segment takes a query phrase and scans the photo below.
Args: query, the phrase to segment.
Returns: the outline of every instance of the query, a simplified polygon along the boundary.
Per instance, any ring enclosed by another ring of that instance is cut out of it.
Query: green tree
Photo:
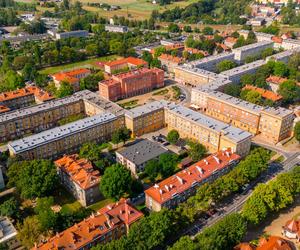
[[[287,65],[283,62],[282,62],[279,61],[275,63],[274,68],[274,74],[277,76],[283,77],[288,76],[289,71]]]
[[[80,89],[82,90],[87,89],[93,91],[99,90],[98,89],[98,83],[104,79],[104,76],[102,72],[96,72],[98,73],[88,75],[88,76],[80,80]]]
[[[31,216],[33,217],[28,217],[24,219],[23,224],[17,224],[18,234],[17,233],[17,238],[21,243],[24,246],[29,249],[31,249],[36,241],[37,243],[38,241],[38,240],[41,235],[42,231],[37,217],[35,216]]]
[[[163,153],[165,154],[161,154],[159,157],[160,173],[162,174],[163,178],[165,178],[173,174],[175,170],[176,165],[178,161],[178,158],[176,154],[170,153]]]
[[[184,249],[189,250],[195,250],[199,249],[196,242],[193,241],[190,236],[183,236],[171,247],[167,249],[170,250],[180,250]]]
[[[180,29],[178,25],[173,23],[171,23],[170,25],[169,23],[168,30],[168,31],[172,33],[176,33],[180,32]]]
[[[80,149],[79,155],[81,158],[85,158],[93,162],[95,162],[101,159],[101,151],[96,143],[92,142],[88,142],[88,143],[83,144],[81,148]]]
[[[225,93],[231,96],[238,97],[240,96],[241,88],[241,86],[237,84],[229,84],[225,86],[224,89],[224,93]]]
[[[115,131],[112,135],[112,142],[115,144],[117,144],[121,142],[125,143],[126,141],[130,139],[131,135],[131,131],[128,128],[124,127],[125,128],[121,128]]]
[[[297,141],[300,142],[300,122],[298,122],[295,124],[294,131],[294,135]]]
[[[241,98],[249,102],[260,105],[261,103],[262,105],[262,98],[261,94],[254,90],[252,90],[244,89],[243,91],[242,89],[240,96],[241,94]]]
[[[190,140],[189,142],[188,140],[189,151],[188,149],[189,158],[190,156],[193,161],[198,161],[204,157],[206,155],[207,151],[206,147],[200,143],[196,142],[197,141]]]
[[[2,216],[6,216],[12,218],[17,218],[19,215],[19,202],[13,197],[3,202],[0,206],[0,215]]]
[[[222,61],[216,65],[217,70],[218,72],[222,72],[228,70],[229,70],[237,66],[237,63],[234,62],[230,60],[224,60]]]
[[[278,92],[281,96],[282,95],[284,102],[289,103],[291,103],[298,100],[300,96],[300,88],[296,83],[294,80],[288,80],[280,84]]]
[[[9,168],[7,173],[9,180],[8,185],[12,186],[16,186],[20,193],[22,198],[29,198],[42,197],[48,195],[53,192],[56,187],[58,182],[57,177],[56,170],[54,165],[51,161],[47,160],[33,160],[31,161],[26,161],[16,162],[12,164]]]
[[[192,31],[192,30],[191,26],[184,26],[184,29],[183,30],[188,33],[191,33]]]
[[[170,131],[169,131],[167,135],[167,139],[169,143],[170,142],[172,144],[176,144],[178,141],[180,137],[178,131],[174,129]]]
[[[246,74],[242,76],[240,82],[243,85],[241,86],[250,85],[255,85],[255,75],[253,74]]]
[[[153,182],[159,173],[160,172],[160,168],[159,161],[155,159],[148,161],[146,164],[145,168],[145,172],[152,182]]]
[[[212,27],[207,26],[203,28],[202,33],[205,35],[213,35],[214,30],[213,29]]]
[[[62,98],[73,94],[73,89],[70,83],[66,82],[63,81],[60,85],[59,89],[56,91],[56,95],[58,98]]]
[[[54,228],[57,222],[57,215],[50,207],[54,205],[54,201],[53,197],[42,197],[44,198],[39,198],[37,201],[37,205],[34,210],[37,215],[38,221],[39,221],[40,229],[44,232]]]
[[[131,188],[133,180],[132,181],[131,172],[120,164],[115,164],[105,169],[104,174],[101,179],[100,185],[100,189],[102,193],[105,197],[110,198],[117,200],[118,200],[125,195],[131,192]]]

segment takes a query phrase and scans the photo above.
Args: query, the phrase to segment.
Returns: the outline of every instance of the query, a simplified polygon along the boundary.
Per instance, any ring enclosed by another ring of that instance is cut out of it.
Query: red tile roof
[[[242,89],[252,90],[258,92],[263,98],[271,100],[275,102],[278,101],[282,100],[282,96],[273,92],[272,91],[257,87],[256,87],[252,85],[247,85]]]
[[[140,219],[144,215],[139,211],[129,205],[125,199],[121,199],[119,202],[110,204],[104,208],[100,209],[97,214],[93,214],[79,223],[74,225],[66,230],[47,240],[47,242],[35,246],[32,250],[56,250],[60,249],[69,250],[76,250],[80,249],[88,244],[96,241],[99,242],[100,237],[113,230],[123,225],[129,226],[133,223]]]
[[[287,241],[280,237],[276,236],[271,236],[268,238],[262,238],[260,239],[258,247],[257,246],[256,250],[292,250],[292,249]]]
[[[49,100],[54,98],[51,94],[35,86],[30,86],[12,91],[0,93],[0,103],[2,100],[2,102],[17,98],[29,95],[35,95],[35,97],[43,101]]]
[[[283,226],[284,229],[290,231],[288,232],[297,233],[300,235],[300,221],[298,220],[290,219],[292,220],[287,221],[285,225],[286,226]]]
[[[84,190],[96,185],[100,184],[100,173],[98,170],[94,170],[93,166],[92,166],[91,162],[86,159],[81,158],[76,154],[72,154],[74,155],[66,155],[59,159],[54,162],[56,166],[69,175],[72,180],[73,181],[79,185]]]
[[[283,40],[281,37],[273,36],[272,39],[272,41],[276,43],[280,43],[281,44]]]
[[[227,167],[232,161],[240,160],[240,156],[231,152],[230,148],[226,150],[215,153],[183,170],[155,185],[145,191],[145,193],[157,202],[162,204],[171,199],[175,195],[183,192],[191,187],[197,183],[199,183],[210,176],[213,173]]]
[[[2,113],[10,111],[11,110],[7,107],[2,105],[0,105],[0,113]]]
[[[162,54],[158,57],[160,60],[164,60],[173,62],[179,64],[184,62],[184,59],[176,56],[174,56],[167,54]]]
[[[226,42],[234,44],[236,43],[238,39],[233,37],[228,37],[225,39],[225,43]]]
[[[147,65],[147,62],[141,59],[132,57],[127,57],[129,58],[125,58],[109,62],[105,62],[104,65],[109,66],[109,67],[118,65],[127,64],[132,64],[130,65],[138,66]]]
[[[273,75],[269,76],[266,80],[267,83],[279,84],[278,85],[288,80],[289,79],[277,76],[271,76]]]
[[[231,50],[231,48],[222,43],[216,43],[216,45],[220,47],[225,51]]]
[[[255,248],[252,244],[248,243],[242,243],[238,244],[238,245],[234,247],[234,250],[255,250]]]
[[[84,68],[79,68],[81,69],[75,69],[71,71],[57,73],[52,75],[53,78],[58,81],[66,81],[70,83],[71,84],[77,83],[80,78],[79,79],[78,75],[85,74],[89,74],[92,72],[88,69]]]
[[[206,57],[207,56],[209,56],[209,53],[206,51],[200,50],[193,48],[186,47],[185,50],[186,51],[190,52],[188,53],[197,54],[201,54]]]

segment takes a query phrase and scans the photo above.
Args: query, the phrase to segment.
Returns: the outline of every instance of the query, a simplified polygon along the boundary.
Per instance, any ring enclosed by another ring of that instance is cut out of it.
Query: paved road
[[[291,170],[295,165],[300,164],[300,151],[292,154],[284,161],[280,164],[276,163],[270,163],[268,170],[266,173],[250,185],[248,186],[246,191],[241,194],[236,195],[229,204],[223,204],[219,207],[218,212],[213,215],[213,216],[206,220],[205,219],[201,219],[190,226],[182,235],[189,235],[193,238],[194,237],[201,232],[206,228],[216,223],[225,216],[230,214],[234,212],[240,211],[242,207],[246,201],[250,196],[253,190],[258,183],[265,183],[269,181],[274,178],[277,174],[287,172]]]
[[[189,104],[191,101],[191,87],[189,87],[179,83],[176,83],[176,87],[177,86],[180,88],[181,92],[181,93],[185,95],[185,99],[180,103],[183,104]]]

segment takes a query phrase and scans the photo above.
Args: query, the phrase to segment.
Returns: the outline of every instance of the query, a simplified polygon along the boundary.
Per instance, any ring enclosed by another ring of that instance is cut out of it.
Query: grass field
[[[39,71],[40,73],[50,75],[48,74],[52,74],[63,71],[70,70],[82,67],[91,68],[97,68],[97,65],[96,67],[95,62],[101,61],[101,62],[114,60],[120,57],[113,55],[112,56],[108,56],[95,58],[86,60],[84,61],[73,63],[58,66],[50,67],[46,68]]]
[[[114,202],[110,199],[105,199],[100,201],[96,203],[95,203],[92,205],[87,208],[90,209],[96,212],[101,208],[111,203],[112,203]]]

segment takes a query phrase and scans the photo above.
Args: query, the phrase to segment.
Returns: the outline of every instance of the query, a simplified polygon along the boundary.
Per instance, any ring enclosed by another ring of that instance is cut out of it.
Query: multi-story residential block
[[[141,68],[130,72],[117,74],[116,75],[112,75],[110,79],[99,82],[99,92],[100,96],[112,101],[115,101],[119,99],[126,98],[146,93],[156,88],[163,87],[164,85],[164,71],[160,69],[156,68],[149,69],[147,68]]]
[[[153,211],[159,211],[163,208],[174,208],[180,203],[186,201],[191,196],[195,194],[197,188],[205,183],[212,181],[230,170],[240,160],[240,156],[234,153],[233,154],[229,148],[215,153],[198,162],[155,185],[145,191],[145,200],[147,208]]]
[[[174,73],[174,68],[184,63],[184,59],[182,57],[174,56],[167,54],[161,54],[158,58],[161,62],[161,64],[166,71],[170,73]]]
[[[115,25],[114,25],[109,24],[105,25],[105,31],[111,32],[122,33],[126,33],[128,32],[128,28],[127,26]]]
[[[85,68],[80,68],[82,69],[77,69],[70,71],[65,72],[57,73],[53,75],[52,76],[56,88],[60,88],[62,82],[68,82],[72,86],[74,91],[79,91],[80,89],[80,79],[82,79],[86,77],[91,74],[91,71],[90,70]]]
[[[197,89],[192,89],[193,95],[192,103],[200,107],[207,115],[208,115],[222,121],[255,134],[261,134],[262,137],[268,138],[269,143],[270,142],[276,143],[283,139],[288,137],[291,133],[294,116],[292,111],[284,108],[272,108],[270,107],[266,108],[242,100],[217,91],[213,91]]]
[[[83,206],[88,206],[98,201],[103,197],[100,192],[99,186],[100,180],[100,172],[94,169],[91,162],[86,159],[81,158],[76,154],[71,155],[66,155],[59,159],[54,162],[55,166],[57,167],[57,171],[60,181],[73,195]]]
[[[126,111],[125,116],[125,121],[126,127],[132,131],[132,137],[138,136],[158,130],[165,126],[165,113],[164,108],[168,103],[164,101],[155,101]]]
[[[89,34],[87,30],[81,30],[66,32],[58,33],[55,31],[51,31],[51,29],[48,33],[53,36],[54,36],[56,40],[63,39],[72,38],[76,37],[79,38],[84,37],[82,38],[88,37]]]
[[[121,199],[119,202],[110,204],[102,208],[95,214],[93,214],[89,217],[47,240],[45,243],[37,244],[31,250],[52,250],[56,249],[73,250],[87,250],[98,244],[104,244],[114,240],[118,239],[122,236],[127,234],[131,225],[143,217],[143,214],[128,203],[125,199]]]
[[[107,73],[111,74],[117,71],[126,69],[127,68],[130,70],[143,67],[147,67],[148,65],[149,64],[145,61],[141,59],[132,57],[128,57],[126,58],[117,60],[109,62],[106,62],[102,65],[104,65],[104,69]]]
[[[108,111],[114,114],[118,115],[123,113],[123,109],[116,104],[102,98],[95,93],[86,90],[75,93],[71,96],[46,102],[45,103],[36,105],[18,110],[13,111],[0,114],[0,142],[3,142],[21,137],[27,134],[37,133],[57,126],[59,121],[70,116],[80,114],[88,115],[89,116],[102,113]]]
[[[224,123],[214,119],[208,116],[192,110],[183,106],[179,105],[171,104],[165,110],[165,122],[169,131],[173,129],[177,130],[182,138],[188,138],[196,140],[200,142],[206,146],[209,151],[213,153],[224,148],[228,148],[229,147],[233,149],[233,151],[242,156],[248,155],[250,148],[252,135],[249,133],[240,129]]]
[[[262,41],[256,43],[240,47],[233,50],[234,55],[234,59],[239,62],[243,62],[248,56],[253,56],[258,54],[262,51],[268,48],[273,48],[273,42],[271,41]]]
[[[37,87],[33,86],[29,86],[21,89],[19,89],[12,91],[0,93],[0,105],[6,107],[10,110],[27,107],[36,103],[40,103],[54,99],[54,96],[53,96],[49,93]]]
[[[135,177],[138,177],[138,173],[143,172],[146,165],[148,161],[155,159],[158,159],[160,155],[168,152],[168,149],[165,148],[161,146],[157,143],[149,140],[148,139],[144,139],[144,140],[137,141],[136,143],[127,147],[117,151],[116,153],[116,157],[117,161],[123,165],[128,168]]]
[[[19,249],[17,248],[21,247],[20,243],[16,237],[17,235],[17,231],[11,221],[6,217],[1,217],[0,215],[0,244],[6,244],[8,248],[8,250]]]
[[[18,156],[22,159],[56,158],[64,154],[73,153],[77,151],[81,147],[83,143],[94,141],[100,143],[110,140],[113,132],[122,127],[124,127],[124,116],[117,116],[111,113],[107,112],[104,113],[85,118],[62,126],[47,130],[43,132],[8,143],[8,147],[11,156]]]

